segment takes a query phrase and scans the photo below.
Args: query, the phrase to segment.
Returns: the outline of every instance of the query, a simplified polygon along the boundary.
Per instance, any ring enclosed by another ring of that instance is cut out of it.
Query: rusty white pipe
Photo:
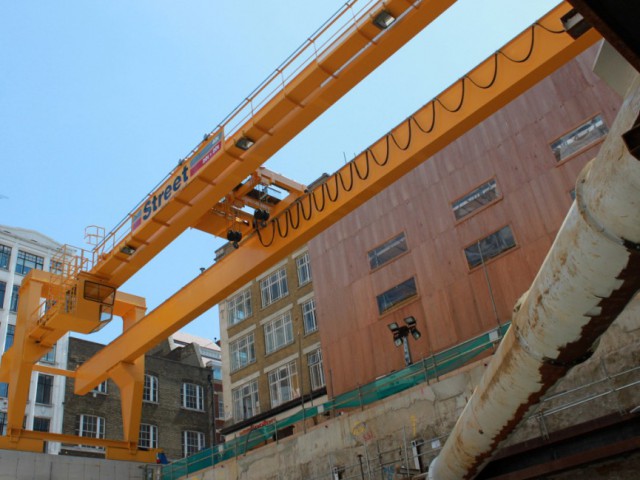
[[[428,478],[432,480],[472,479],[477,475],[527,413],[538,403],[545,392],[567,373],[571,367],[587,358],[601,336],[640,288],[640,161],[629,153],[620,136],[632,128],[640,110],[640,81],[637,77],[597,158],[585,168],[578,180],[576,198],[544,262],[529,291],[516,304],[511,326],[440,453],[430,465]]]

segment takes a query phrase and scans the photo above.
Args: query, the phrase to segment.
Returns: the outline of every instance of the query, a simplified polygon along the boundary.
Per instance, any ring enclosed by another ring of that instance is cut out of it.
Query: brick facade
[[[211,390],[209,381],[211,370],[201,366],[193,345],[170,350],[168,343],[164,342],[150,352],[145,357],[145,372],[158,378],[158,403],[143,402],[141,423],[158,426],[158,447],[162,449],[170,460],[183,457],[182,440],[184,430],[204,433],[204,447],[210,446],[211,404]],[[73,394],[74,380],[69,378],[66,385],[63,425],[63,433],[77,435],[80,415],[94,415],[105,419],[105,437],[111,439],[122,439],[122,420],[119,390],[113,381],[107,380],[107,394],[92,393],[82,396]],[[72,370],[99,351],[103,345],[71,337],[69,342],[68,369]],[[190,410],[181,406],[181,390],[183,382],[199,385],[203,390],[203,411]],[[101,456],[101,452],[94,449],[63,448],[62,454]]]

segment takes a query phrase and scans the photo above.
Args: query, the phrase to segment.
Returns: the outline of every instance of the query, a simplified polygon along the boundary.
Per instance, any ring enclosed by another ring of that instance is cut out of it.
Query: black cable
[[[429,134],[435,130],[437,116],[436,107],[438,103],[447,113],[457,113],[462,109],[466,95],[466,79],[479,89],[486,90],[494,86],[498,76],[499,55],[512,62],[520,64],[528,61],[533,53],[535,46],[535,30],[537,26],[552,34],[564,34],[565,30],[555,31],[537,22],[530,27],[531,35],[531,40],[528,52],[522,59],[516,59],[509,56],[501,49],[492,54],[494,61],[494,71],[490,82],[486,85],[481,85],[467,74],[454,83],[452,87],[459,82],[461,88],[459,104],[454,108],[449,108],[437,97],[431,100],[431,123],[428,129],[424,128],[415,116],[415,113],[407,118],[406,125],[408,130],[406,145],[402,146],[397,141],[393,132],[385,134],[385,145],[386,149],[384,160],[379,160],[371,146],[366,149],[362,154],[352,159],[348,164],[348,171],[344,167],[337,171],[327,180],[306,195],[309,212],[306,212],[303,204],[305,197],[299,198],[277,217],[271,220],[271,238],[268,242],[264,240],[261,227],[255,229],[261,244],[265,247],[272,245],[275,240],[276,232],[282,238],[286,238],[290,231],[299,229],[302,220],[309,221],[313,216],[314,211],[321,212],[327,207],[327,199],[333,204],[339,199],[341,191],[350,192],[354,187],[356,178],[361,181],[366,181],[371,173],[371,161],[380,167],[386,166],[390,160],[391,140],[397,149],[404,151],[410,148],[413,137],[412,122],[424,134]],[[332,179],[335,190],[333,196],[329,185]],[[345,178],[348,172],[349,178],[348,188]],[[295,222],[293,214],[294,207],[296,215]],[[364,166],[360,164],[364,158]],[[427,105],[420,110],[425,110]],[[285,224],[283,228],[281,221]]]

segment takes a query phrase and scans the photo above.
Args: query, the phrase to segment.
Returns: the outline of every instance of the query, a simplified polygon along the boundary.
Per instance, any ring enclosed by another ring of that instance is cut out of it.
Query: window
[[[302,312],[304,327],[305,335],[316,331],[317,327],[316,312],[315,299],[311,298],[302,304]]]
[[[369,263],[372,270],[377,268],[387,263],[402,254],[408,251],[408,247],[406,241],[405,233],[404,232],[368,252]]]
[[[143,402],[158,403],[158,377],[151,375],[145,374],[145,381],[143,391]]]
[[[229,345],[231,360],[231,371],[234,372],[256,361],[254,338],[254,334],[250,332],[250,334],[230,343]]]
[[[496,180],[492,179],[467,194],[461,198],[452,203],[452,207],[456,220],[459,220],[472,213],[482,207],[492,202],[498,198],[498,193]]]
[[[287,312],[279,316],[274,320],[264,325],[265,344],[266,354],[271,353],[293,342],[293,334],[292,321],[290,312]]]
[[[516,245],[512,231],[508,225],[498,231],[480,240],[474,244],[468,247],[464,251],[470,269],[473,268],[491,259],[512,248]]]
[[[35,269],[43,270],[44,258],[36,255],[32,254],[19,250],[18,253],[16,266],[15,271],[17,274],[26,275],[30,270]]]
[[[195,454],[201,450],[205,447],[205,438],[204,433],[195,431],[183,431],[183,436],[182,440],[183,446],[183,453],[184,457]]]
[[[8,396],[8,383],[2,382],[0,382],[0,397],[5,398],[9,397]]]
[[[32,430],[34,431],[45,432],[49,432],[50,430],[50,418],[40,417],[34,417]]]
[[[91,390],[91,393],[97,393],[106,395],[108,393],[107,390],[107,380],[106,380],[101,383]]]
[[[7,328],[5,342],[5,346],[4,350],[6,351],[7,350],[13,345],[15,332],[15,326],[8,323]]]
[[[608,129],[600,114],[592,118],[578,127],[554,141],[550,145],[555,158],[559,162],[587,148],[603,137],[608,133]]]
[[[213,373],[213,379],[216,380],[222,381],[222,368],[218,366],[214,366],[212,369]]]
[[[6,290],[6,282],[0,281],[0,309],[4,308],[4,302]]]
[[[309,256],[308,251],[302,255],[296,258],[296,262],[298,278],[299,286],[303,286],[311,281],[311,268]]]
[[[235,295],[227,300],[227,318],[228,326],[231,326],[241,322],[252,315],[251,296],[251,292],[248,288]]]
[[[158,448],[158,427],[155,425],[141,423],[140,426],[138,446],[144,448]]]
[[[295,360],[283,366],[269,372],[268,376],[270,389],[271,403],[272,408],[276,407],[299,396],[296,361]]]
[[[283,267],[260,281],[261,294],[262,300],[262,307],[265,307],[285,296],[288,295],[288,286],[285,268]]]
[[[234,420],[239,421],[250,418],[260,413],[259,406],[258,385],[257,380],[255,380],[233,390],[232,389],[233,411]]]
[[[55,363],[56,349],[56,345],[54,344],[51,350],[40,359],[40,362],[47,363]]]
[[[417,295],[417,289],[414,277],[409,279],[377,296],[377,301],[379,313],[381,314],[389,310],[398,304],[413,296]]]
[[[5,412],[0,412],[0,434],[2,435],[6,435],[6,431],[7,415]]]
[[[204,401],[203,390],[202,386],[190,383],[183,383],[181,391],[181,404],[183,408],[194,410],[203,411],[204,409]]]
[[[217,406],[216,415],[215,415],[217,419],[224,419],[224,402],[221,393],[217,393]]]
[[[10,305],[10,311],[16,313],[18,309],[19,295],[19,290],[20,286],[18,285],[14,285],[13,287]]]
[[[85,414],[79,416],[77,433],[79,436],[93,438],[105,438],[105,418],[91,415],[83,415]]]
[[[4,269],[7,270],[9,269],[9,265],[11,253],[11,247],[4,245],[0,244],[0,269]]]
[[[50,405],[52,402],[53,382],[54,378],[52,375],[48,375],[40,373],[38,376],[36,393],[35,402],[38,404]]]
[[[307,359],[312,390],[316,390],[326,386],[323,368],[322,352],[321,349],[318,349],[308,354]]]

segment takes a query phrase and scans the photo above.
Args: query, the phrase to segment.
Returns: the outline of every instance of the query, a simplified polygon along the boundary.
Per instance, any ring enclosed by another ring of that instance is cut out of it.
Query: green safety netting
[[[324,412],[339,411],[343,409],[360,408],[446,374],[462,366],[486,350],[493,348],[497,340],[502,338],[509,326],[510,321],[496,329],[474,338],[427,358],[404,369],[376,380],[349,392],[344,393],[320,405],[306,408],[273,423],[253,429],[249,433],[237,437],[221,445],[203,450],[191,456],[176,461],[162,468],[162,480],[174,480],[212,466],[220,462],[243,454],[268,440],[277,439],[277,431],[288,427],[308,418],[312,418]]]

